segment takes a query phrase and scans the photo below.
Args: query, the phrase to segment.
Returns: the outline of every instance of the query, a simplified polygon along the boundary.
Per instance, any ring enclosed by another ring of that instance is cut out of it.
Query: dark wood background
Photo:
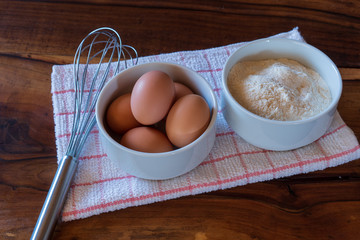
[[[352,0],[293,1],[289,0],[268,1],[264,0],[246,1],[121,1],[109,0],[25,1],[0,1],[0,239],[29,239],[57,167],[53,114],[50,87],[52,65],[72,63],[76,47],[86,34],[97,27],[108,26],[117,30],[125,42],[135,47],[142,56],[185,50],[202,49],[265,37],[289,30],[297,26],[307,42],[325,52],[339,67],[344,80],[343,94],[338,109],[344,120],[360,139],[360,1]],[[135,207],[58,225],[53,239],[236,239],[247,240],[300,239],[360,239],[360,159],[350,163],[330,169],[292,177],[167,201],[144,206]]]

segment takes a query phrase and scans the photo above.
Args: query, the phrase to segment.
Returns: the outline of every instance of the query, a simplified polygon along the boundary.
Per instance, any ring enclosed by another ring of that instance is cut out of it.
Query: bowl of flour
[[[318,49],[308,44],[293,40],[278,38],[270,38],[253,41],[241,47],[230,56],[225,65],[222,75],[222,84],[223,92],[221,102],[222,111],[225,119],[231,128],[246,141],[258,147],[269,150],[282,151],[294,149],[307,145],[320,138],[331,124],[342,90],[342,79],[336,66],[330,58]]]

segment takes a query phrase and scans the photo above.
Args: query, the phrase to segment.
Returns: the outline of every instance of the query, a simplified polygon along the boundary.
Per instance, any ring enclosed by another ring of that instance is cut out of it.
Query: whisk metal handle
[[[55,228],[59,217],[63,207],[70,185],[75,174],[78,163],[78,159],[74,157],[70,156],[64,156],[59,164],[58,168],[50,188],[42,209],[30,239],[33,240],[39,240],[50,239]]]

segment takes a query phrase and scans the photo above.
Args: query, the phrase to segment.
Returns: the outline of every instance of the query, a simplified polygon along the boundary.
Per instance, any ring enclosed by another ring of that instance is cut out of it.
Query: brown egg
[[[153,153],[165,152],[174,150],[172,145],[164,133],[152,127],[143,126],[131,129],[124,134],[120,140],[120,144],[124,146],[137,151]]]
[[[151,125],[156,123],[165,117],[169,110],[173,102],[175,95],[175,89],[174,84],[172,80],[166,73],[159,71],[151,71],[142,75],[136,82],[133,88],[131,98],[131,109],[134,116],[136,120],[142,124],[147,125]]]
[[[210,110],[208,105],[205,99],[199,95],[193,94],[189,94],[177,100],[174,104],[170,110],[166,120],[166,133],[168,137],[172,144],[178,147],[182,147],[190,143],[199,137],[206,129],[209,123],[210,119]]]
[[[180,98],[184,96],[189,94],[193,94],[192,90],[185,85],[181,83],[175,82],[174,81],[175,91],[175,101]]]
[[[132,113],[130,105],[131,94],[129,93],[127,94],[122,95],[114,100],[109,106],[106,113],[106,121],[110,129],[115,132],[121,134],[132,128],[139,126],[140,126],[140,123],[136,121]]]

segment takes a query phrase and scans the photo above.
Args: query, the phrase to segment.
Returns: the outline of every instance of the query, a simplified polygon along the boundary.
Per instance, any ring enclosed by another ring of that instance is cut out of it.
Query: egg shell
[[[146,126],[142,126],[135,128],[131,129],[124,134],[120,140],[120,144],[128,148],[138,151],[151,153],[155,153],[172,151],[173,147],[172,145],[164,133],[154,128]]]
[[[193,94],[192,90],[190,88],[183,84],[178,82],[174,82],[175,92],[175,101],[184,96],[189,94]]]
[[[206,129],[209,123],[210,119],[210,110],[208,105],[205,99],[198,95],[194,94],[190,94],[182,97],[176,101],[170,110],[166,120],[166,133],[168,137],[172,144],[178,147],[182,147],[188,145],[199,137]]]
[[[129,93],[120,96],[110,103],[106,113],[106,121],[110,129],[116,133],[121,134],[132,128],[136,127],[141,125],[134,117],[131,110],[130,104],[131,94]]]
[[[149,71],[141,76],[136,82],[133,88],[131,98],[131,109],[134,116],[137,121],[144,125],[151,125],[156,123],[165,117],[169,110],[174,100],[175,94],[175,90],[174,83],[170,77],[166,73],[159,71]]]

